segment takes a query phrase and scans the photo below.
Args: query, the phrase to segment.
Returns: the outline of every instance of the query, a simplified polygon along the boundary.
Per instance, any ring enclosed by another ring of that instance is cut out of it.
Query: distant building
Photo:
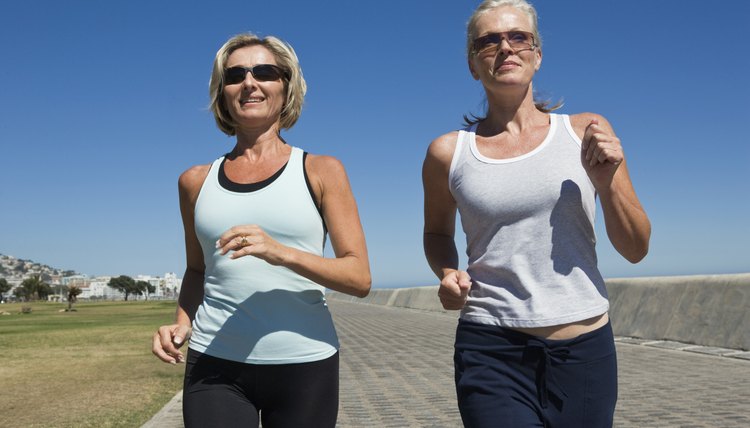
[[[14,300],[14,291],[25,279],[38,274],[42,280],[53,288],[54,293],[47,298],[52,301],[65,301],[67,297],[67,288],[73,286],[79,287],[81,291],[77,298],[84,300],[95,300],[99,299],[114,300],[124,300],[124,293],[112,288],[108,284],[112,277],[108,276],[89,277],[85,274],[78,274],[74,271],[58,269],[29,260],[20,259],[9,255],[0,254],[0,277],[4,278],[11,286],[10,290],[3,294],[4,298]],[[154,292],[148,295],[148,299],[176,299],[179,294],[181,281],[174,272],[167,272],[163,277],[146,275],[139,275],[132,279],[136,281],[145,281],[154,287]],[[131,296],[128,298],[137,300],[147,298],[143,296]]]
[[[110,276],[102,276],[91,278],[86,275],[73,275],[68,277],[64,277],[59,280],[62,286],[76,286],[80,288],[82,292],[78,295],[78,299],[85,300],[124,300],[126,294],[109,286],[109,281],[113,278]],[[143,281],[147,282],[155,288],[154,293],[148,295],[148,299],[175,299],[179,294],[181,280],[173,273],[167,273],[162,277],[147,275],[138,275],[133,278],[136,281]],[[139,300],[146,299],[147,296],[130,295],[129,300]],[[66,300],[67,296],[62,296],[62,290],[58,299]]]
[[[60,278],[60,284],[67,287],[71,286],[75,286],[82,287],[86,286],[89,281],[89,277],[85,274],[75,274],[77,275],[68,276]]]
[[[176,298],[179,294],[181,283],[181,279],[177,278],[176,273],[165,273],[164,277],[156,277],[148,275],[139,275],[133,279],[137,281],[145,281],[152,285],[155,289],[154,293],[149,295],[149,298],[166,299]]]
[[[124,293],[121,292],[107,285],[112,277],[106,276],[100,276],[102,277],[97,277],[90,280],[85,285],[81,287],[82,293],[77,297],[80,299],[89,300],[93,299],[112,300],[120,300],[124,299]]]
[[[181,287],[182,283],[182,279],[177,277],[175,273],[166,273],[164,279],[164,287],[165,297],[176,298],[179,294]]]

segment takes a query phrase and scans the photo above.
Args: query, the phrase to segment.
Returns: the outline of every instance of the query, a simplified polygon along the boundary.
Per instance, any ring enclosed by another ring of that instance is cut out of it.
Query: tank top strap
[[[201,186],[196,204],[202,199],[202,195],[209,191],[208,189],[214,188],[219,186],[219,170],[224,159],[226,155],[222,155],[211,163],[209,170]]]
[[[472,137],[476,130],[478,124],[474,124],[470,126],[458,131],[458,134],[454,151],[449,170],[449,177],[451,177],[455,172],[460,163],[465,161],[466,154],[470,148]]]
[[[220,167],[226,156],[224,154],[212,162],[205,182],[218,182],[218,178]]]
[[[302,163],[304,152],[301,148],[293,146],[290,148],[292,149],[289,160],[289,166],[294,168],[298,168]]]

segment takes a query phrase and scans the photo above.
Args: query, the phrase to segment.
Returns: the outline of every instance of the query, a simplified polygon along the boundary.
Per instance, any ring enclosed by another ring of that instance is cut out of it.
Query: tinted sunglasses
[[[244,81],[248,72],[252,75],[255,80],[263,82],[270,81],[275,81],[284,78],[289,79],[289,73],[285,70],[278,66],[270,64],[259,64],[252,67],[248,67],[236,66],[225,69],[224,74],[224,82],[228,85],[237,84]]]
[[[475,39],[472,44],[472,50],[474,54],[489,52],[496,52],[499,48],[503,40],[507,41],[510,48],[517,52],[525,50],[529,50],[537,47],[533,34],[525,31],[507,31],[509,32],[491,33]]]

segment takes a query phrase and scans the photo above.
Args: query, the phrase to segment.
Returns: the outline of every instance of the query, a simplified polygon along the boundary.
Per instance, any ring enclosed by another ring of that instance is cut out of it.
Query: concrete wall
[[[750,273],[744,274],[607,279],[606,284],[610,297],[610,314],[615,335],[658,340],[671,340],[699,345],[750,350]],[[368,296],[362,299],[335,292],[326,294],[329,299],[444,312],[437,296],[437,286],[394,289],[373,289]]]
[[[606,281],[610,297],[612,325],[617,335],[654,339],[664,339],[696,344],[746,350],[750,349],[750,273],[729,275],[692,276],[614,279]]]

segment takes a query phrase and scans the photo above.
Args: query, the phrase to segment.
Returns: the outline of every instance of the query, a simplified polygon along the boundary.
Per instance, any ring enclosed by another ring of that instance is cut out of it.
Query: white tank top
[[[609,307],[604,281],[597,267],[594,227],[595,209],[595,190],[580,162],[580,140],[573,130],[567,115],[550,114],[550,132],[537,148],[522,156],[506,159],[489,159],[477,150],[475,135],[476,125],[460,131],[449,172],[449,188],[457,204],[467,241],[468,272],[473,280],[467,303],[461,313],[461,318],[473,322],[518,328],[552,326],[583,320],[605,313]]]
[[[274,239],[284,245],[322,256],[325,238],[325,230],[321,216],[313,200],[305,178],[302,149],[294,147],[287,165],[261,188],[251,191],[233,191],[220,184],[220,173],[224,156],[214,161],[199,194],[195,208],[195,229],[204,254],[205,268],[204,299],[196,313],[189,347],[197,351],[228,360],[257,364],[278,364],[307,362],[321,360],[335,354],[339,346],[334,326],[325,300],[323,287],[285,267],[272,265],[256,257],[246,256],[234,260],[220,254],[214,245],[218,238],[231,227],[246,224],[257,224]]]

